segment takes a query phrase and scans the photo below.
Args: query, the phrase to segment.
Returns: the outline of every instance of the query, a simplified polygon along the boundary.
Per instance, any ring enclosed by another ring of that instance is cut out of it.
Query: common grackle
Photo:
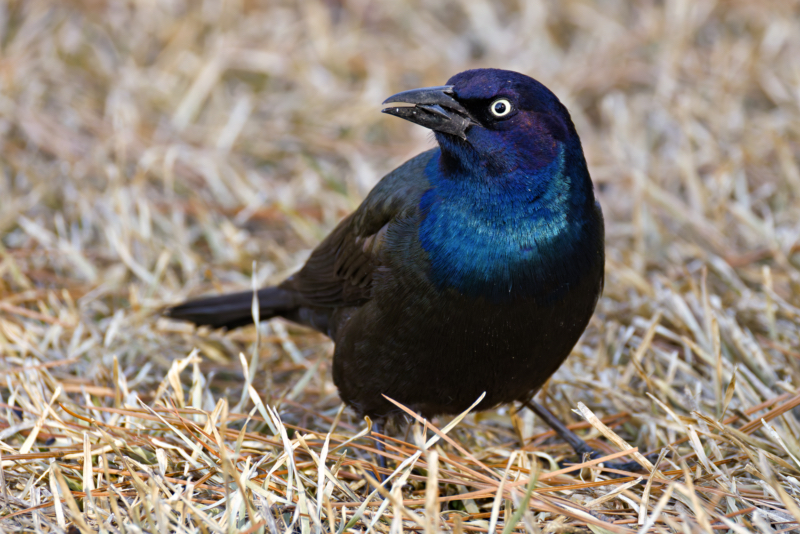
[[[279,285],[258,290],[261,320],[279,316],[317,329],[334,339],[333,378],[342,399],[359,413],[380,422],[397,413],[384,394],[428,417],[463,412],[484,392],[478,411],[517,400],[531,406],[581,454],[590,449],[531,398],[566,358],[587,325],[603,288],[604,258],[604,225],[578,135],[566,108],[550,90],[529,76],[504,70],[480,69],[459,73],[442,86],[398,92],[383,103],[404,104],[382,110],[433,130],[439,146],[415,157],[382,178],[355,212],[344,219],[322,242],[299,271]],[[203,325],[232,328],[252,323],[250,291],[186,302],[168,310],[170,316]]]

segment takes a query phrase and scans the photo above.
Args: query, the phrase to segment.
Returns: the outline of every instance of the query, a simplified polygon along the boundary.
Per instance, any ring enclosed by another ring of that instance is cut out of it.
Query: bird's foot
[[[384,441],[374,435],[375,433],[379,434],[383,434],[383,423],[374,420],[373,425],[374,430],[373,437],[376,447],[379,452],[376,457],[379,470],[375,472],[377,481],[382,484],[386,479],[385,471],[387,470],[386,459],[386,450]]]
[[[571,446],[579,458],[597,459],[605,456],[604,454],[591,448],[585,441],[572,431],[551,412],[542,405],[532,400],[522,403],[529,408],[555,431],[557,435]],[[633,460],[626,462],[604,462],[604,468],[613,470],[633,472],[641,471],[643,468],[637,461]],[[652,454],[646,458],[653,464],[656,460],[658,455]],[[619,478],[626,475],[615,473],[608,473],[608,475],[614,478]]]
[[[606,469],[636,473],[645,469],[641,464],[634,460],[624,462],[604,462],[603,464]],[[612,478],[621,478],[627,476],[619,473],[607,473],[608,476]],[[652,455],[652,454],[645,457],[653,464],[657,459],[659,455]]]
[[[602,462],[604,470],[621,471],[632,473],[636,473],[645,470],[644,466],[635,460],[631,460],[624,462],[618,462],[610,461]],[[593,449],[583,442],[584,447],[579,453],[579,457],[585,459],[582,461],[594,460],[602,458],[608,455]],[[652,453],[644,457],[654,466],[658,458],[658,454]],[[629,475],[612,472],[605,472],[611,478],[622,478]],[[575,464],[572,462],[562,462],[558,463],[562,467],[568,467]]]

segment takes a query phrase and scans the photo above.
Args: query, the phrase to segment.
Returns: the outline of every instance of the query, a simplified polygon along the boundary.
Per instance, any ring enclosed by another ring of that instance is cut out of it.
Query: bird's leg
[[[380,471],[377,475],[378,481],[382,483],[385,481],[386,477],[383,471],[386,469],[386,451],[384,441],[373,435],[373,439],[378,450],[377,460]],[[374,434],[383,434],[384,426],[381,421],[373,421],[373,430]]]
[[[587,455],[592,459],[600,458],[604,456],[590,447],[587,443],[571,430],[560,420],[555,415],[542,405],[532,399],[522,403],[543,420],[544,422],[554,430],[559,437],[570,445],[581,460]],[[641,470],[642,466],[637,462],[632,460],[628,462],[605,462],[606,467],[618,470],[635,472]]]

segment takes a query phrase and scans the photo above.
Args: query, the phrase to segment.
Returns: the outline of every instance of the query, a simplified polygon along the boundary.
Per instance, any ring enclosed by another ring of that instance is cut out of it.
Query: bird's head
[[[564,151],[582,154],[577,133],[566,109],[552,92],[536,80],[517,72],[495,69],[477,69],[459,73],[448,80],[447,85],[405,91],[389,97],[383,104],[402,103],[412,105],[386,107],[383,112],[400,117],[433,130],[443,153],[459,164],[477,170],[481,167],[493,173],[526,169],[533,170],[546,166]]]

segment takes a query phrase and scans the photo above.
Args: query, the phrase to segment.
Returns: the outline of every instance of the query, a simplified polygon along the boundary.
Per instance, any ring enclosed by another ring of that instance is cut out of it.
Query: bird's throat
[[[432,187],[422,198],[421,207],[423,218],[419,228],[420,241],[429,258],[431,279],[441,289],[453,289],[464,295],[499,303],[521,298],[554,296],[564,284],[569,284],[572,277],[568,265],[572,251],[579,250],[582,238],[581,209],[586,202],[580,202],[582,180],[573,178],[565,165],[563,153],[535,173],[515,173],[491,177],[447,176],[440,172],[435,156],[427,167]]]

